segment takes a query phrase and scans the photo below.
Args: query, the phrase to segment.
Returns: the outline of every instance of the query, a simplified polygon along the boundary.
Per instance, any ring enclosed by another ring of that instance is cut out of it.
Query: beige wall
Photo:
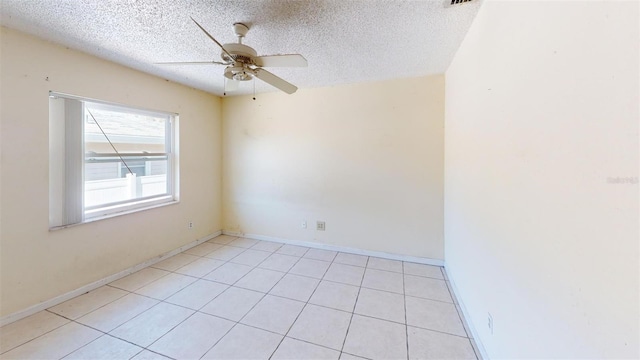
[[[1,152],[1,233],[0,277],[2,293],[0,315],[4,316],[73,290],[205,236],[221,229],[221,106],[219,98],[58,46],[6,28],[1,28]],[[179,113],[180,167],[180,204],[173,205],[54,231],[48,231],[48,90],[140,107]],[[189,232],[187,222],[193,220],[195,228]]]
[[[446,74],[445,224],[446,266],[471,316],[481,340],[491,358],[639,358],[639,237],[638,182],[639,16],[638,2],[522,2],[486,1]],[[493,335],[487,330],[487,314],[492,313],[494,324]],[[630,183],[613,184],[619,176]]]
[[[223,196],[224,228],[229,231],[436,259],[443,259],[443,151],[444,79],[442,75],[375,83],[300,90],[293,95],[276,93],[260,94],[255,101],[248,96],[223,99],[224,177]],[[326,231],[315,231],[315,220],[326,221]],[[303,220],[308,222],[307,230],[300,228]]]

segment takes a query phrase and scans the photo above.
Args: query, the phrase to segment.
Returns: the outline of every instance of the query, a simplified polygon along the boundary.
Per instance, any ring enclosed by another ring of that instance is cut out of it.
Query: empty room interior
[[[640,1],[504,1],[497,0],[369,1],[197,1],[177,0],[103,1],[1,0],[0,9],[0,359],[640,359],[640,213],[639,209]]]

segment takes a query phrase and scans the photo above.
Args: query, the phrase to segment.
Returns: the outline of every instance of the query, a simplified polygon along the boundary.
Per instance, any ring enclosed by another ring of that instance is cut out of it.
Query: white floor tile
[[[70,319],[76,319],[82,316],[122,297],[128,294],[129,292],[109,286],[103,286],[82,295],[76,297],[58,305],[48,309],[50,311]]]
[[[409,262],[404,262],[403,264],[404,274],[411,275],[427,277],[439,279],[444,279],[441,269],[441,267],[430,265],[413,263]]]
[[[365,272],[364,281],[363,279],[362,287],[364,287],[403,294],[403,275],[400,273],[378,270],[367,268]]]
[[[201,278],[217,268],[224,264],[225,262],[221,260],[208,258],[200,258],[195,261],[176,270],[175,272],[185,275]]]
[[[159,301],[136,294],[129,294],[76,320],[78,322],[87,325],[105,332],[109,332],[115,328],[155,305]]]
[[[30,316],[4,326],[0,330],[0,353],[5,352],[66,324],[70,321],[59,316],[46,311],[41,311]]]
[[[173,329],[149,347],[150,350],[177,359],[199,359],[220,339],[234,326],[233,322],[197,312],[195,314]]]
[[[460,336],[467,336],[454,304],[406,296],[405,300],[406,304],[407,324],[413,326],[434,330]]]
[[[200,309],[199,311],[234,321],[238,321],[256,305],[264,295],[264,294],[257,292],[234,287],[231,287]]]
[[[184,253],[199,256],[206,256],[211,253],[221,248],[222,246],[223,245],[212,243],[206,242],[191,248],[185,251]]]
[[[230,286],[206,280],[198,280],[165,300],[166,302],[197,310],[201,308],[228,288]]]
[[[300,246],[286,244],[276,251],[276,253],[286,255],[301,257],[309,250],[309,248]]]
[[[365,317],[358,315],[354,315],[350,325],[349,330],[344,346],[344,351],[348,353],[372,359],[407,359],[406,327],[403,325],[382,320]]]
[[[293,256],[278,254],[277,253],[269,256],[266,260],[261,263],[258,267],[278,271],[284,272],[288,272],[300,258]]]
[[[127,341],[143,347],[147,347],[194,313],[194,311],[175,305],[164,303],[160,303],[110,332],[110,334]]]
[[[180,253],[168,258],[153,265],[151,267],[169,271],[174,271],[179,268],[192,262],[200,258],[199,256],[196,256],[185,253]]]
[[[173,273],[171,273],[135,291],[135,293],[156,299],[163,300],[176,293],[197,280],[196,278],[184,275]]]
[[[241,279],[235,283],[235,286],[238,287],[261,292],[266,293],[270,291],[273,287],[284,275],[283,273],[271,270],[263,269],[259,268],[255,268],[252,270]]]
[[[468,338],[465,338],[417,328],[413,327],[408,327],[408,335],[409,359],[458,359],[475,360],[476,358],[473,348]]]
[[[359,255],[346,253],[338,253],[333,262],[338,263],[355,266],[366,267],[367,262],[368,260],[368,256]]]
[[[366,268],[381,270],[396,272],[403,273],[403,265],[402,261],[386,259],[375,257],[370,257]]]
[[[220,237],[191,249],[195,254],[182,253],[102,287],[0,329],[0,348],[5,352],[0,358],[73,358],[90,359],[111,358],[136,359],[204,358],[342,359],[389,358],[413,359],[448,358],[474,359],[476,354],[440,267],[309,248],[233,237]],[[55,314],[77,321],[72,322]]]
[[[172,360],[169,358],[154,352],[147,350],[143,350],[143,351],[136,355],[135,357],[131,358],[131,360]]]
[[[110,283],[109,285],[115,287],[125,290],[130,291],[134,291],[170,273],[170,272],[163,270],[148,267],[124,277],[120,279]]]
[[[402,323],[405,323],[405,311],[404,296],[399,294],[364,288],[362,288],[358,296],[357,302],[354,313],[391,321]]]
[[[284,244],[280,243],[273,242],[267,241],[259,241],[258,243],[251,247],[251,249],[256,250],[267,251],[272,253],[278,250]]]
[[[222,247],[206,255],[206,257],[220,260],[227,261],[232,259],[240,254],[246,250],[245,248],[241,248],[229,246],[222,246]]]
[[[442,280],[410,275],[405,275],[405,293],[406,295],[454,303],[444,280]]]
[[[287,336],[297,339],[310,342],[314,344],[331,348],[339,351],[342,347],[349,323],[351,317],[350,313],[309,304],[304,309],[289,332]]]
[[[104,334],[100,332],[74,322],[70,322],[44,335],[22,345],[17,347],[10,351],[2,354],[2,359],[58,359],[78,349]]]
[[[250,248],[258,243],[258,240],[251,239],[245,238],[237,238],[227,245],[232,246],[244,248]]]
[[[329,268],[324,276],[323,280],[326,280],[343,283],[351,285],[360,286],[362,281],[365,270],[365,268],[356,266],[334,263],[329,267]]]
[[[303,257],[306,258],[325,261],[330,262],[332,262],[335,257],[336,257],[337,253],[336,251],[325,250],[321,249],[309,249],[304,255]]]
[[[279,344],[283,337],[273,333],[258,329],[238,324],[203,357],[203,359],[269,359]],[[248,340],[251,345],[247,346]]]
[[[359,290],[358,287],[342,284],[332,282],[322,281],[318,286],[313,295],[309,301],[310,303],[345,311],[353,312]]]
[[[244,324],[285,335],[302,310],[305,304],[303,302],[267,295],[239,322]]]
[[[89,359],[94,360],[105,359],[103,360],[125,359],[129,359],[143,350],[142,348],[121,340],[115,338],[108,335],[103,335],[103,336],[86,345],[63,358],[66,360],[85,360]]]
[[[291,299],[307,302],[313,293],[320,281],[312,278],[290,274],[286,274],[273,288],[270,292],[270,294],[284,297]]]
[[[299,260],[289,272],[293,274],[306,276],[321,279],[324,275],[326,271],[331,263],[323,261],[303,258]]]
[[[225,263],[204,277],[204,279],[210,280],[231,285],[235,283],[252,270],[252,267],[244,265],[231,263]]]
[[[216,237],[207,242],[221,244],[225,245],[229,243],[238,238],[237,236],[224,235],[220,235]]]
[[[323,347],[287,337],[282,342],[270,360],[337,360],[341,352]]]
[[[257,250],[249,249],[229,261],[236,263],[252,266],[256,266],[262,262],[272,254],[269,252]]]

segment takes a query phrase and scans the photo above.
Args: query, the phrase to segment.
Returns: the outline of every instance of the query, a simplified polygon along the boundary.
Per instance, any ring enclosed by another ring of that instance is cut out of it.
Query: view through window
[[[66,225],[94,218],[175,200],[174,181],[174,150],[175,115],[138,109],[86,100],[57,95],[50,97],[50,147],[52,164],[63,163],[60,167],[51,171],[51,197],[54,204],[59,203],[53,210],[59,209],[60,214],[52,214],[52,226]],[[63,135],[64,141],[55,138],[55,134]]]

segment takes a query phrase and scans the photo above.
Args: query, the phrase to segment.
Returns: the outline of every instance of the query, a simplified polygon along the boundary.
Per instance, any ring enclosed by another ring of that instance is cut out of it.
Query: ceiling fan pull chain
[[[255,86],[256,82],[255,77],[253,77],[253,100],[256,100],[256,88]]]
[[[223,76],[224,82],[223,88],[224,86],[223,92],[223,96],[226,96],[227,83],[228,81],[225,76],[224,78]]]

